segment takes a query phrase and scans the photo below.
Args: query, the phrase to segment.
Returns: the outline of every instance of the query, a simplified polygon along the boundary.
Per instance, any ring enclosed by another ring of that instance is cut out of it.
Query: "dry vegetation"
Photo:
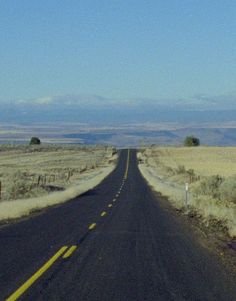
[[[218,221],[226,226],[231,236],[236,236],[236,148],[232,147],[181,147],[177,148],[171,147],[167,148],[161,147],[150,147],[138,155],[141,162],[140,167],[141,171],[154,188],[159,191],[168,196],[171,201],[179,208],[183,208],[185,204],[185,182],[189,183],[189,203],[190,209],[202,215],[208,223],[213,220]]]
[[[66,145],[62,146],[54,145],[32,146],[19,145],[15,146],[3,145],[0,148],[0,179],[2,187],[0,209],[0,219],[4,219],[28,214],[33,210],[57,203],[65,201],[78,195],[95,186],[107,175],[111,172],[115,165],[115,151],[112,147],[99,146],[95,147]]]
[[[164,166],[169,167],[173,169],[178,169],[179,166],[185,166],[186,169],[191,169],[195,170],[198,175],[203,176],[210,176],[218,174],[225,177],[236,175],[236,147],[185,147],[173,148],[175,147],[163,148],[156,147],[150,149],[150,153],[153,158],[157,161],[157,160]]]

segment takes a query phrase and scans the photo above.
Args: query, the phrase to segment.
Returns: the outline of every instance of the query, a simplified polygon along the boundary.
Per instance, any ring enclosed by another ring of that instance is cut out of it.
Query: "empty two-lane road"
[[[135,150],[123,150],[120,154],[119,162],[115,171],[94,189],[83,195],[62,205],[50,208],[38,215],[11,225],[0,228],[0,300],[110,300],[130,301],[159,300],[236,300],[236,287],[231,275],[228,274],[214,256],[200,246],[194,238],[194,234],[185,226],[168,210],[161,205],[142,177],[138,169]]]

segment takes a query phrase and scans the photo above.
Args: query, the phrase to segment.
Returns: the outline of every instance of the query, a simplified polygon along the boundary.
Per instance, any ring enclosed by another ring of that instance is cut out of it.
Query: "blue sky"
[[[101,95],[108,98],[134,98],[145,97],[155,99],[165,98],[170,99],[189,98],[199,95],[219,96],[236,94],[236,1],[180,0],[148,0],[69,0],[0,0],[0,100],[25,99],[55,95],[81,94],[86,95]]]

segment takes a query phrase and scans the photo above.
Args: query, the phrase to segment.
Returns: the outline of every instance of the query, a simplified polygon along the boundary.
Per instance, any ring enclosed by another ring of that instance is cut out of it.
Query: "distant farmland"
[[[144,145],[158,144],[159,145],[181,145],[186,135],[194,135],[200,138],[202,144],[212,146],[236,146],[236,123],[202,124],[193,124],[167,123],[163,123],[123,124],[97,125],[77,123],[66,123],[62,124],[56,123],[19,125],[17,124],[4,124],[0,125],[0,143],[6,143],[10,144],[19,143],[28,143],[31,136],[39,136],[43,142],[52,143],[90,144],[94,145],[103,144],[113,145],[117,147],[128,147],[126,146],[138,147]]]

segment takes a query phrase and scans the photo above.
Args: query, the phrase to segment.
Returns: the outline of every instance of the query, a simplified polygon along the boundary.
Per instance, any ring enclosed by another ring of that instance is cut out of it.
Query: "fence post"
[[[39,175],[38,178],[37,187],[41,186],[40,185],[41,179],[41,175]]]
[[[71,171],[69,170],[68,172],[67,181],[69,181],[71,176]]]

